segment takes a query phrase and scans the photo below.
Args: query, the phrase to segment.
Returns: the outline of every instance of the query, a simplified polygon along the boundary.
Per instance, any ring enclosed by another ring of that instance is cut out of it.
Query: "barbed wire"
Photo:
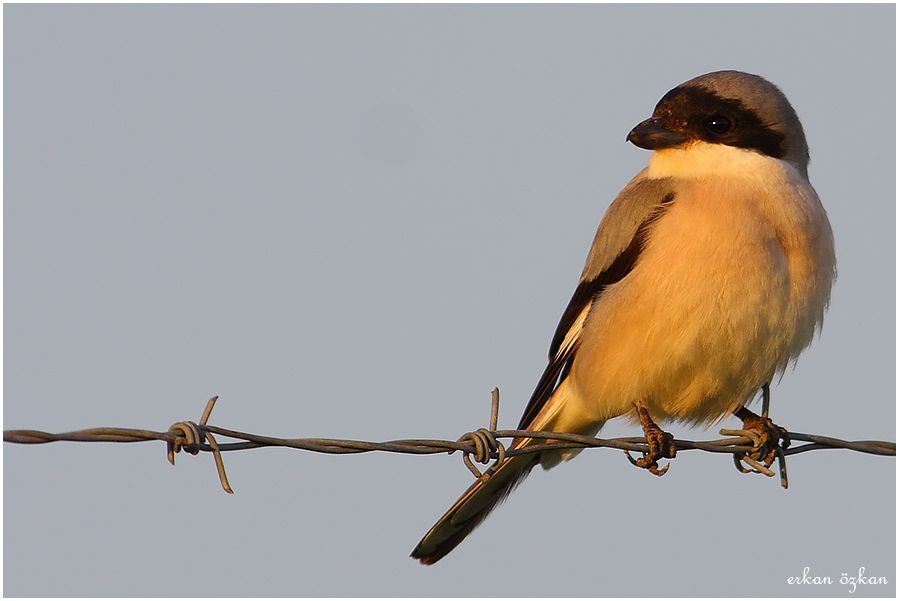
[[[461,452],[465,464],[476,478],[489,478],[493,467],[505,458],[550,450],[570,450],[592,448],[608,448],[623,450],[634,464],[629,452],[649,453],[649,445],[644,437],[625,437],[606,439],[560,432],[497,429],[500,391],[493,389],[489,427],[466,433],[456,441],[436,439],[406,439],[377,442],[343,439],[317,438],[283,438],[253,434],[207,424],[218,397],[210,398],[198,423],[190,421],[175,422],[166,432],[131,428],[103,427],[56,433],[33,430],[4,430],[4,442],[20,444],[42,444],[61,441],[126,443],[152,441],[166,441],[168,462],[175,465],[175,454],[183,450],[193,455],[203,452],[212,452],[223,490],[233,493],[224,468],[223,452],[272,447],[282,447],[329,454],[352,454],[379,452],[425,455]],[[764,474],[770,477],[776,474],[769,469],[771,462],[760,461],[751,455],[759,449],[759,436],[755,431],[721,429],[720,434],[729,438],[705,441],[673,439],[676,451],[695,450],[733,455],[737,470]],[[782,487],[787,488],[786,456],[822,449],[845,449],[873,455],[896,456],[896,443],[886,441],[847,441],[831,437],[786,431],[785,442],[776,448]],[[526,438],[547,441],[508,449],[498,439]],[[473,463],[494,464],[482,473]],[[241,441],[219,443],[214,435]],[[808,443],[800,446],[787,446],[796,441]],[[767,402],[762,415],[767,417]]]

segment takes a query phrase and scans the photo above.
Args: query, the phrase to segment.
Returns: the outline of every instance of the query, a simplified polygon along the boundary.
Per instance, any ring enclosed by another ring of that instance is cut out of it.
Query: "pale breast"
[[[573,383],[583,400],[592,404],[598,418],[605,419],[628,412],[634,400],[645,402],[657,417],[694,422],[711,422],[750,398],[809,343],[827,302],[833,270],[832,242],[825,216],[810,185],[804,190],[769,177],[735,181],[731,178],[711,176],[683,181],[671,208],[656,223],[635,268],[626,278],[604,291],[586,320],[582,346],[572,368]]]

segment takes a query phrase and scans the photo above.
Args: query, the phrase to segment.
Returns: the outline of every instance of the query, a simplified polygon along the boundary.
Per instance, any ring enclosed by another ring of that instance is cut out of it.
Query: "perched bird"
[[[660,99],[651,117],[632,129],[626,139],[638,147],[654,151],[647,165],[620,192],[601,221],[577,287],[552,340],[548,364],[521,418],[519,429],[596,435],[607,420],[623,415],[640,420],[651,451],[636,463],[658,474],[656,459],[675,454],[670,436],[658,429],[654,419],[708,425],[733,412],[744,419],[744,424],[777,427],[745,409],[745,405],[808,346],[821,325],[836,273],[833,237],[828,218],[808,178],[809,153],[803,129],[792,106],[776,86],[759,76],[737,71],[719,71],[693,78],[669,91]],[[486,479],[477,480],[426,534],[411,556],[431,565],[455,548],[539,462],[547,470],[577,453],[553,450],[504,458]],[[514,439],[512,449],[534,444],[534,439]]]

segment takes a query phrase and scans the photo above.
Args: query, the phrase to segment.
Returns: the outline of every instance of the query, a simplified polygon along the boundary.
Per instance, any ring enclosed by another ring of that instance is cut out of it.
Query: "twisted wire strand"
[[[606,439],[567,433],[523,430],[496,430],[499,395],[495,389],[489,427],[467,433],[455,441],[438,439],[404,439],[379,442],[322,438],[284,438],[253,434],[206,424],[218,397],[210,398],[199,422],[177,422],[166,432],[131,428],[103,427],[56,433],[33,430],[4,430],[3,442],[19,444],[43,444],[62,441],[131,443],[157,440],[166,442],[169,461],[174,465],[174,455],[182,450],[195,454],[207,452],[213,453],[221,484],[226,492],[233,492],[225,474],[222,453],[259,448],[282,447],[328,454],[350,454],[381,452],[421,455],[461,452],[466,465],[477,479],[489,477],[490,469],[483,473],[474,466],[474,462],[485,464],[508,457],[550,450],[590,448],[607,448],[638,452],[648,452],[646,440],[641,437],[626,437]],[[822,449],[844,449],[873,455],[896,456],[895,442],[870,440],[850,441],[825,436],[788,432],[791,441],[809,443],[780,450],[783,457]],[[745,457],[753,450],[756,441],[748,434],[708,441],[674,440],[676,451],[696,450]],[[498,439],[528,438],[548,441],[508,450]],[[771,476],[775,475],[765,465],[749,462],[755,471]],[[239,441],[218,443],[213,434]],[[785,462],[781,459],[781,480],[786,485]],[[721,434],[740,433],[744,431],[721,430]]]
[[[202,432],[218,434],[244,441],[235,443],[218,443],[221,452],[271,447],[283,447],[328,454],[354,454],[370,452],[386,452],[425,455],[459,451],[477,456],[477,450],[473,443],[461,439],[456,441],[437,439],[406,439],[378,442],[343,439],[309,438],[281,438],[247,433],[215,426],[209,425],[197,428]],[[4,430],[4,442],[18,444],[44,444],[54,442],[110,442],[127,443],[153,441],[175,442],[176,437],[173,433],[129,428],[100,427],[60,433],[52,433],[35,430]],[[554,449],[609,448],[639,452],[647,449],[644,439],[637,437],[603,439],[573,434],[523,430],[489,430],[495,438],[517,438],[553,439],[561,442],[531,445],[520,449],[505,449],[505,456],[514,456]],[[845,449],[873,455],[896,456],[896,443],[885,441],[848,441],[830,437],[789,432],[792,440],[813,443],[787,449],[784,454],[788,456],[814,450],[831,449]],[[731,454],[752,450],[752,440],[747,437],[734,437],[707,441],[675,440],[677,451],[695,450]],[[212,452],[211,444],[198,444],[199,451]],[[497,458],[495,451],[490,451],[490,461]]]

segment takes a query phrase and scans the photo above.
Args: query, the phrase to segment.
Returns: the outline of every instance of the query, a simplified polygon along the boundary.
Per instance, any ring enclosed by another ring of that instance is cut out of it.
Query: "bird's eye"
[[[729,132],[732,128],[732,123],[730,119],[723,115],[713,115],[706,120],[706,127],[712,134],[720,136]]]

